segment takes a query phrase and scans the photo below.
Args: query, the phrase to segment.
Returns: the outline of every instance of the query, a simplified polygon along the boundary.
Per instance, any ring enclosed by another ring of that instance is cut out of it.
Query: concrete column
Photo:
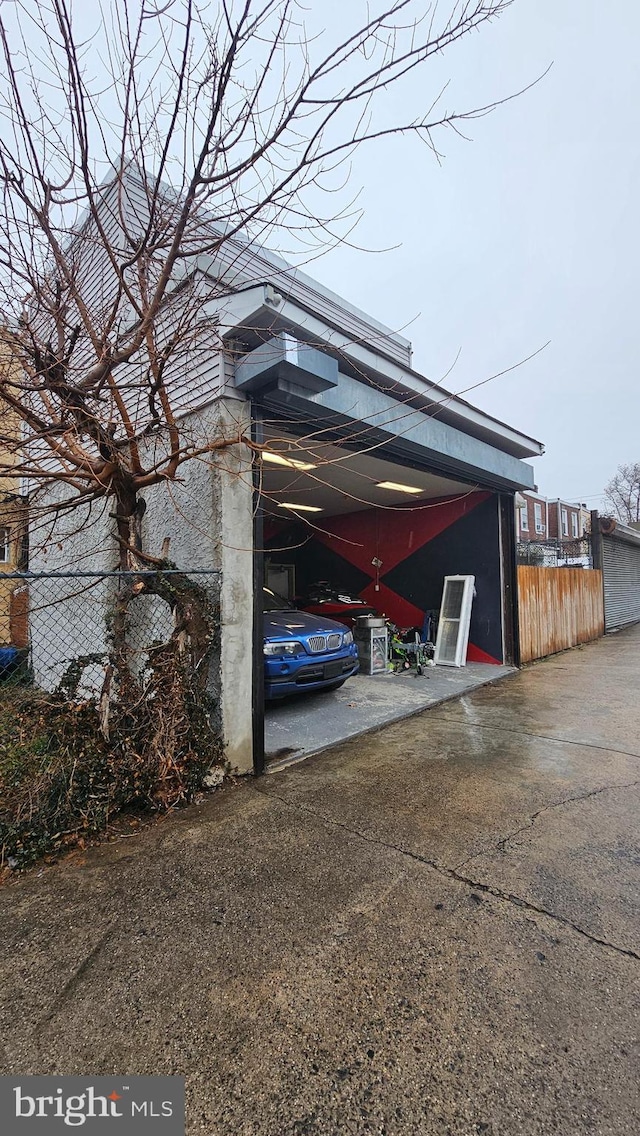
[[[144,492],[148,507],[143,522],[148,551],[159,556],[164,538],[170,537],[170,557],[183,570],[216,569],[220,573],[210,580],[211,587],[219,590],[220,614],[220,657],[211,659],[210,687],[220,707],[220,726],[228,764],[242,774],[253,770],[252,717],[253,584],[253,498],[251,454],[246,446],[235,445],[184,463],[169,492],[164,483]],[[218,439],[250,436],[250,402],[236,397],[222,397],[181,421],[183,435],[198,449]],[[207,584],[205,576],[199,582]]]
[[[242,773],[251,772],[253,766],[252,718],[253,586],[253,493],[250,452],[244,447],[237,446],[225,451],[214,465],[215,530],[218,564],[221,569],[220,603],[221,615],[220,700],[222,729],[226,760],[232,768]],[[250,432],[250,404],[232,399],[222,399],[217,405],[220,417],[218,428],[227,432],[237,432],[240,425],[248,436]]]

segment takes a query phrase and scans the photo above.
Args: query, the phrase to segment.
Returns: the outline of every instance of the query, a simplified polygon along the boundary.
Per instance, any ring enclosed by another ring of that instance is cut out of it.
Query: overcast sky
[[[416,142],[396,141],[358,152],[353,173],[366,213],[356,237],[366,247],[400,246],[377,254],[338,248],[309,268],[316,277],[377,318],[404,332],[413,342],[415,368],[440,381],[460,350],[460,359],[445,384],[456,393],[513,364],[551,341],[539,358],[465,396],[476,405],[545,443],[547,453],[534,461],[539,487],[546,496],[584,500],[592,507],[619,462],[640,460],[638,369],[640,229],[638,198],[640,163],[640,3],[631,0],[516,0],[503,17],[455,48],[442,65],[452,81],[444,102],[449,110],[478,106],[523,87],[553,63],[552,71],[536,88],[469,127],[470,143],[449,134],[439,138],[446,157],[441,167]],[[419,109],[433,93],[424,74],[412,84],[410,97]],[[322,17],[337,27],[344,0],[322,0]]]
[[[467,127],[469,142],[450,132],[436,138],[445,156],[441,166],[416,138],[379,141],[360,148],[354,158],[351,187],[360,188],[364,216],[354,238],[365,249],[389,249],[373,253],[342,245],[306,267],[308,271],[336,292],[413,340],[415,369],[459,393],[526,358],[549,341],[545,350],[528,364],[465,395],[472,403],[546,444],[546,455],[534,461],[538,486],[546,496],[586,501],[592,508],[620,462],[640,461],[638,366],[640,116],[640,1],[628,0],[515,0],[505,14],[384,94],[376,126],[414,119],[426,110],[445,80],[450,80],[441,110],[468,110],[510,95],[552,68],[535,87]],[[324,30],[329,41],[338,42],[368,16],[366,0],[301,0],[301,10],[311,34]],[[80,30],[93,31],[98,17],[93,5],[76,6]],[[439,11],[450,10],[454,0],[440,0]]]

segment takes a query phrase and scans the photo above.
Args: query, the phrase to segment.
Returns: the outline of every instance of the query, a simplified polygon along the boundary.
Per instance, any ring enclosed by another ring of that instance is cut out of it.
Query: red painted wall
[[[502,606],[499,555],[499,537],[496,496],[488,492],[473,491],[462,496],[399,509],[375,509],[315,520],[313,529],[298,522],[270,523],[266,543],[273,548],[272,561],[296,564],[297,589],[302,595],[311,583],[323,578],[356,594],[401,626],[422,626],[425,611],[439,608],[444,574],[473,574],[477,579],[467,660],[502,663]],[[371,562],[374,557],[382,561],[376,589],[376,570]]]

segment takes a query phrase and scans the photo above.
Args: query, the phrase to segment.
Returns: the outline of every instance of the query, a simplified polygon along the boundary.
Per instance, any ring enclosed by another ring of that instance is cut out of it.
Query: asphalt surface
[[[640,626],[570,652],[459,699],[318,755],[284,772],[231,787],[139,834],[12,881],[0,891],[2,1071],[22,1073],[184,1073],[187,1079],[188,1133],[215,1136],[315,1136],[375,1133],[396,1136],[638,1134],[640,1130],[640,924]]]

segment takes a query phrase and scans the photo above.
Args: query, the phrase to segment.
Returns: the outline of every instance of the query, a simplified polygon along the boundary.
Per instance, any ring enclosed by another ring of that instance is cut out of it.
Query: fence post
[[[597,510],[592,510],[590,514],[591,520],[591,543],[593,563],[594,569],[603,570],[603,559],[602,536],[599,523],[599,515]]]

